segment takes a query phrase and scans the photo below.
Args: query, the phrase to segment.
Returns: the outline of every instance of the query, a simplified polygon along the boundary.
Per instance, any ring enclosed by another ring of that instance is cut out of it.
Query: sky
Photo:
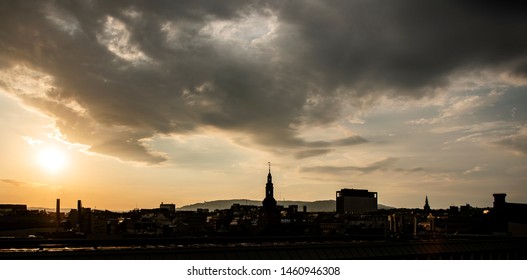
[[[271,161],[276,200],[334,200],[335,192],[343,188],[367,189],[378,193],[379,203],[395,207],[422,208],[427,195],[432,208],[446,208],[452,205],[492,206],[492,193],[507,193],[507,202],[527,203],[527,18],[521,2],[499,3],[492,1],[315,1],[0,1],[0,174],[0,203],[14,203],[37,207],[52,207],[59,197],[63,207],[74,207],[79,198],[87,208],[118,210],[158,207],[161,202],[182,205],[220,199],[263,199],[268,166]]]

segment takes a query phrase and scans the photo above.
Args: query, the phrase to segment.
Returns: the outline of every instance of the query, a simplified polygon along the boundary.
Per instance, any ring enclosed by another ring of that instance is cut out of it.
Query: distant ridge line
[[[261,206],[263,202],[259,200],[241,199],[229,199],[227,200],[221,200],[207,201],[188,205],[176,208],[179,210],[186,211],[194,211],[199,208],[204,209],[208,209],[211,211],[217,210],[228,209],[234,204],[247,205]],[[286,207],[290,205],[296,205],[299,207],[298,211],[302,211],[303,206],[306,206],[308,212],[336,212],[336,200],[323,200],[308,202],[310,201],[299,201],[283,200],[281,201],[277,201],[277,204]],[[379,209],[393,209],[394,207],[387,206],[380,204],[378,206]]]
[[[233,204],[247,205],[262,206],[262,200],[240,199],[228,199],[226,200],[218,200],[208,201],[186,205],[181,207],[177,207],[177,210],[186,211],[195,211],[200,208],[203,209],[209,209],[210,211],[226,209],[230,209]],[[280,206],[288,207],[290,205],[297,205],[299,211],[302,211],[303,206],[306,206],[308,212],[336,212],[336,204],[335,200],[304,201],[281,200],[276,202]],[[49,213],[55,212],[55,208],[45,207],[28,207],[28,210],[43,210]],[[378,209],[394,209],[394,207],[378,204]],[[108,210],[114,212],[126,212],[134,210],[132,208],[127,210]],[[75,208],[61,208],[61,211],[66,213]],[[148,209],[158,208],[154,206]]]

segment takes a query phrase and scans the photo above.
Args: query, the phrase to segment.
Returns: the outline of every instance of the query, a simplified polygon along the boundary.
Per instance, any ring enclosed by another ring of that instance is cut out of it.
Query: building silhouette
[[[228,209],[185,211],[175,211],[175,205],[162,203],[159,208],[147,209],[135,209],[129,212],[111,212],[82,207],[81,201],[67,214],[33,210],[27,210],[27,205],[0,204],[0,236],[15,237],[6,230],[17,230],[17,238],[0,238],[0,247],[16,249],[11,253],[1,252],[0,259],[21,258],[102,258],[123,258],[138,259],[138,252],[146,258],[188,259],[213,257],[243,259],[305,258],[321,259],[527,259],[527,204],[509,203],[505,201],[506,194],[494,194],[494,208],[478,208],[468,205],[425,211],[430,207],[426,195],[424,208],[418,209],[391,208],[376,210],[377,193],[366,190],[344,189],[337,191],[337,208],[344,213],[300,211],[298,205],[280,206],[274,198],[274,185],[269,167],[262,206],[235,203]],[[71,250],[72,243],[84,248],[93,247],[89,250]],[[61,220],[62,230],[56,230],[56,220]],[[189,246],[184,250],[173,250],[173,246]],[[167,248],[152,250],[149,245]],[[45,250],[46,246],[52,246],[54,250]],[[43,249],[28,251],[29,247]],[[57,211],[61,201],[57,198]],[[142,248],[128,250],[130,246]],[[27,238],[27,234],[31,235],[38,238]]]
[[[263,208],[266,209],[272,209],[276,208],[277,203],[274,197],[274,188],[272,180],[271,170],[270,167],[270,162],[269,164],[269,172],[267,176],[267,181],[265,189],[265,197],[263,201]]]
[[[271,166],[269,162],[269,172],[267,176],[267,181],[265,189],[265,197],[262,203],[263,207],[261,209],[260,217],[258,221],[262,232],[266,232],[270,233],[276,231],[278,226],[280,225],[280,215],[279,210],[277,207],[277,203],[274,197],[274,185],[272,181]]]
[[[172,203],[165,203],[161,202],[160,207],[158,208],[163,209],[169,212],[170,213],[175,213],[176,211],[176,205]]]
[[[377,192],[369,192],[368,190],[356,189],[342,189],[336,192],[336,208],[338,213],[343,214],[361,214],[378,210],[377,197]]]
[[[18,214],[27,212],[27,205],[17,204],[0,204],[0,216],[16,215]]]
[[[428,197],[426,195],[425,202],[424,208],[423,208],[425,212],[429,213],[431,210],[431,208],[428,201]]]
[[[501,233],[515,235],[527,235],[527,204],[513,203],[506,202],[505,198],[507,194],[503,193],[497,193],[493,194],[494,198],[493,217],[493,229],[495,233]]]

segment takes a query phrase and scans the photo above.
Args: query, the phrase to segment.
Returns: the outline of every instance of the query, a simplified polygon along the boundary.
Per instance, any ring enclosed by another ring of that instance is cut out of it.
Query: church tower
[[[265,191],[265,197],[263,201],[263,207],[266,209],[272,209],[276,207],[277,203],[275,199],[274,198],[274,189],[273,185],[271,172],[270,167],[270,161],[269,164],[269,172],[267,176],[267,181]]]
[[[428,197],[426,196],[425,200],[424,211],[426,212],[430,212],[431,210],[431,209],[428,202]]]
[[[265,197],[263,201],[263,206],[260,211],[260,215],[258,220],[258,224],[260,229],[260,234],[271,234],[271,235],[280,233],[280,212],[277,206],[277,202],[274,197],[274,189],[273,185],[271,171],[269,162],[269,172],[267,176],[267,181],[265,189]]]

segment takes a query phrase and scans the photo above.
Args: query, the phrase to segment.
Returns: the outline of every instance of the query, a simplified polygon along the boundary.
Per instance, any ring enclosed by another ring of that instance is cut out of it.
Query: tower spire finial
[[[269,168],[269,172],[267,176],[267,179],[268,183],[272,183],[271,167],[270,161],[269,163],[268,161]]]

